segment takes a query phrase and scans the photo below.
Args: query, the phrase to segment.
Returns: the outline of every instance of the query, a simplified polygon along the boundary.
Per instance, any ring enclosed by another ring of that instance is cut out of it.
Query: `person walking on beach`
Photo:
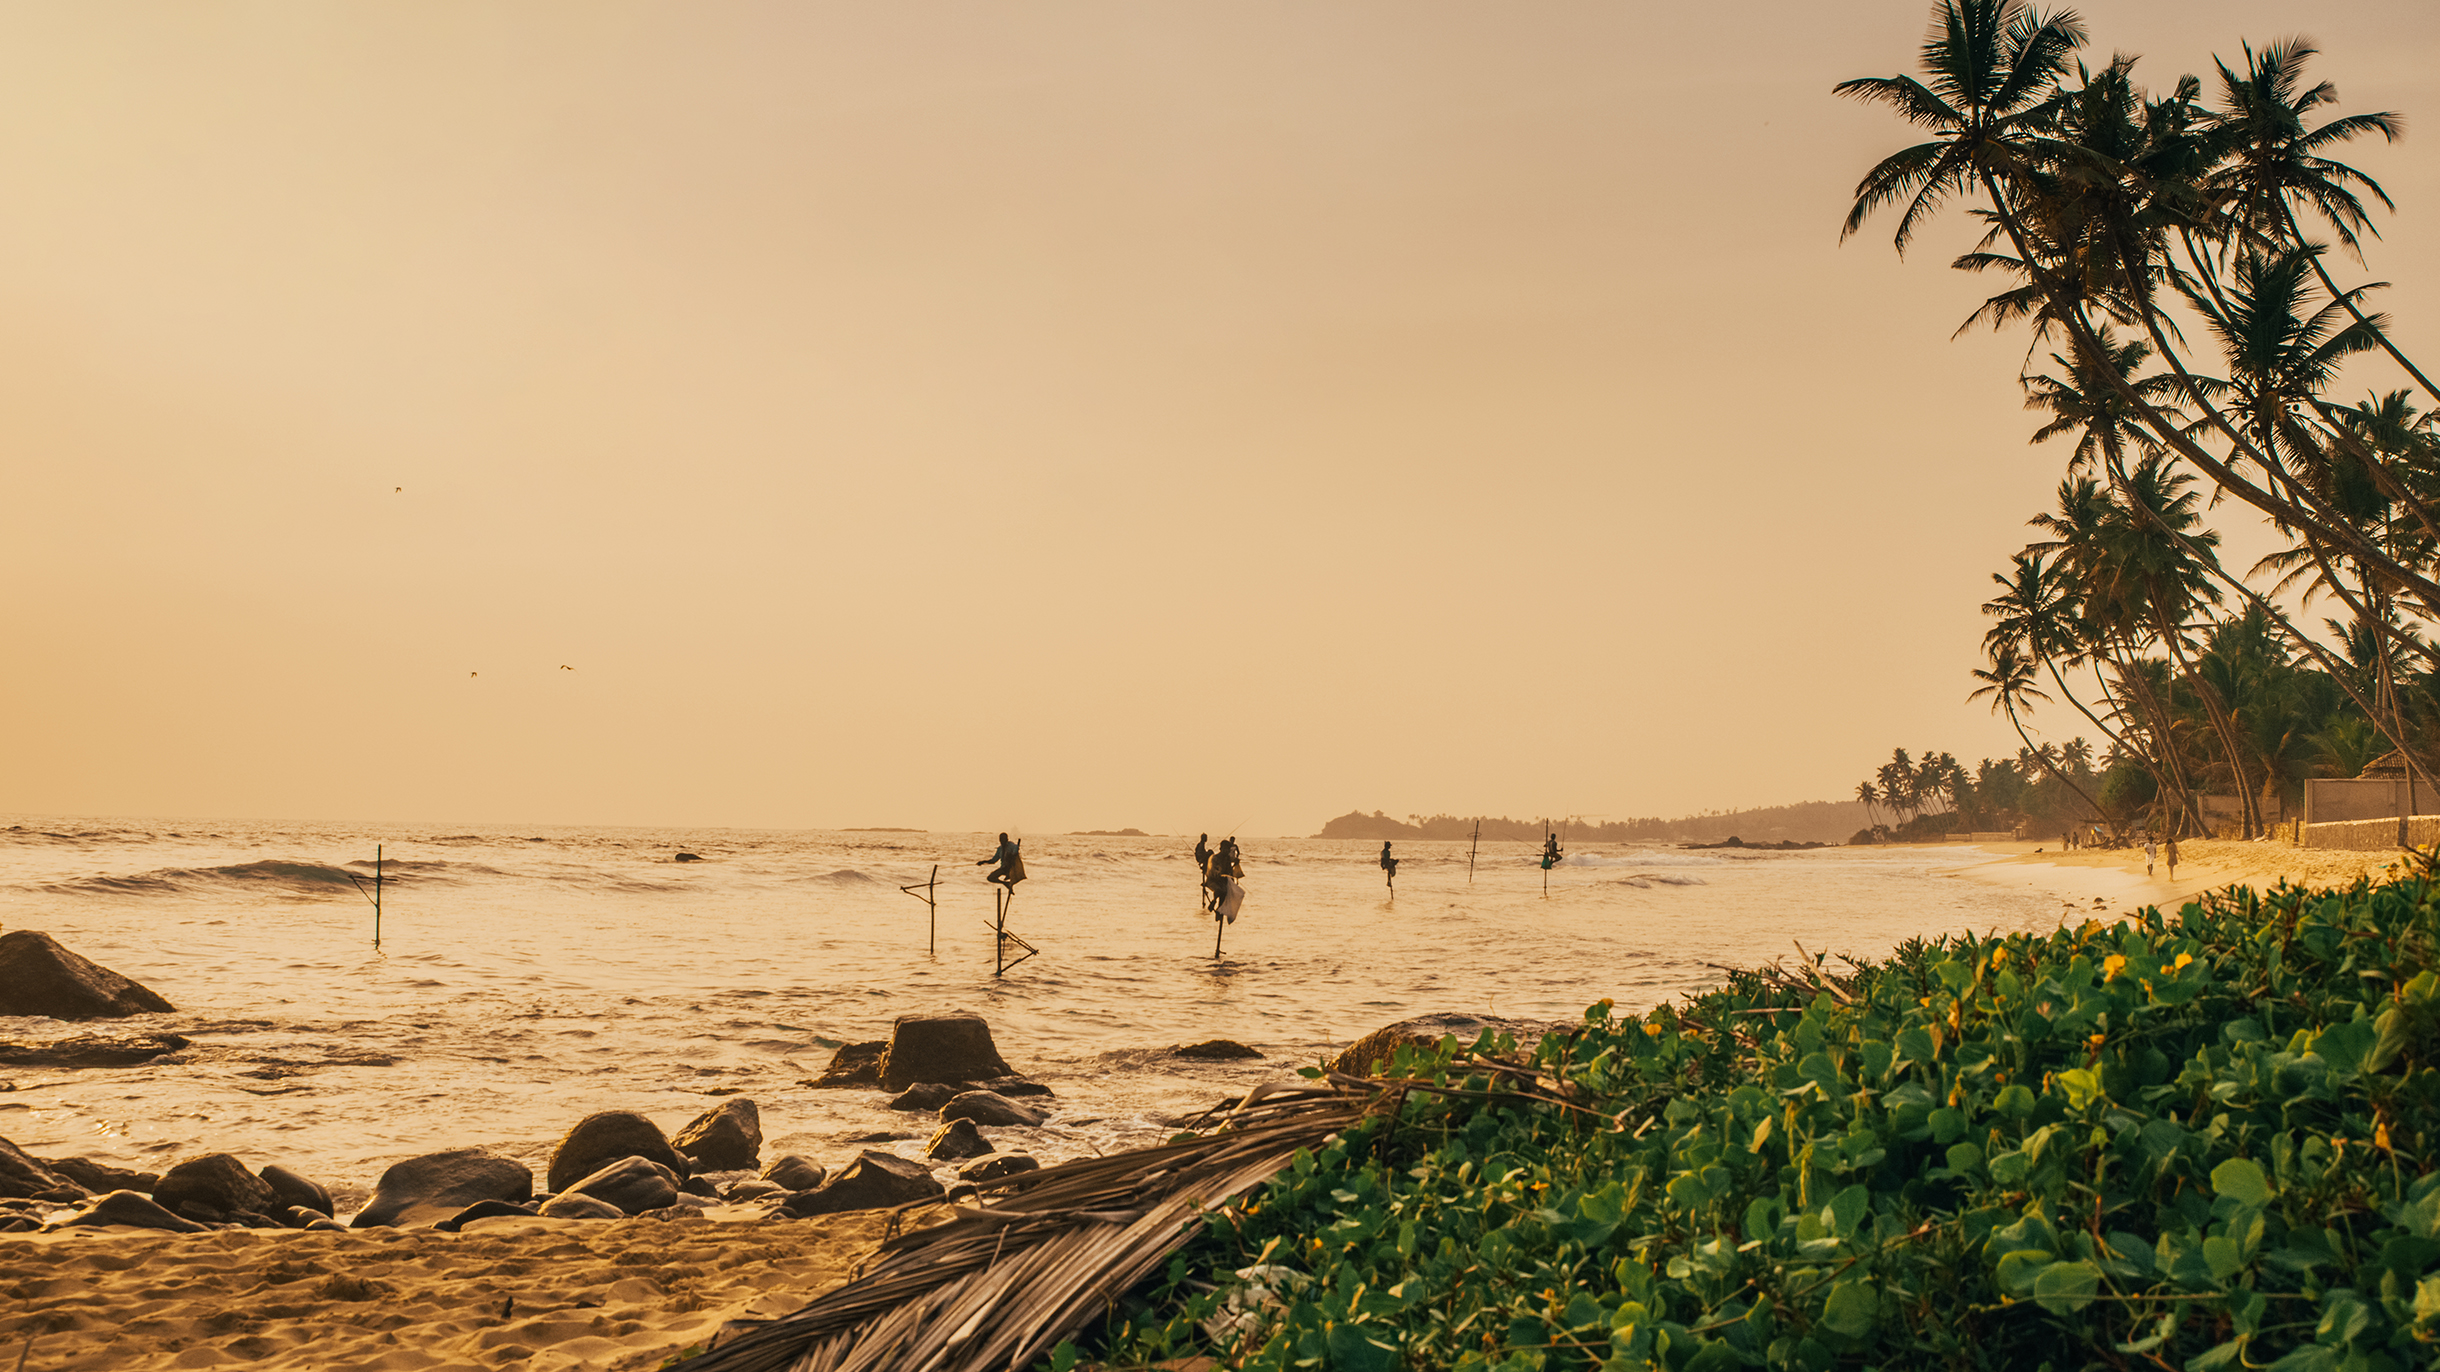
[[[1379,859],[1379,865],[1386,874],[1386,883],[1394,893],[1394,883],[1399,860],[1392,855],[1392,843],[1385,841]]]
[[[2147,834],[2144,846],[2147,877],[2153,875],[2154,864],[2157,854],[2157,845],[2153,836]]]
[[[1007,833],[1001,832],[995,853],[973,865],[996,865],[986,878],[988,882],[999,884],[1013,893],[1013,885],[1027,878],[1020,852],[1020,843],[1010,839]]]
[[[2178,861],[2178,846],[2175,838],[2171,837],[2167,842],[2165,848],[2165,855],[2168,878],[2173,882],[2175,878],[2175,871]]]

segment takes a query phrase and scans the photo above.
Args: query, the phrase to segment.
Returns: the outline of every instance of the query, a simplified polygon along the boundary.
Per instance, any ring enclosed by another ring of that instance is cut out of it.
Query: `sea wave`
[[[853,868],[802,877],[801,880],[838,884],[869,884],[877,880],[872,875]]]
[[[40,884],[35,889],[54,894],[155,897],[194,894],[217,890],[280,892],[300,897],[352,892],[374,875],[372,860],[336,865],[293,860],[267,859],[202,868],[164,868],[136,874],[103,874]],[[387,860],[380,865],[384,883],[460,879],[468,875],[505,875],[487,867],[431,861]]]
[[[1643,850],[1618,855],[1576,853],[1563,858],[1559,865],[1565,867],[1630,867],[1683,866],[1704,867],[1725,865],[1731,859],[1670,850]]]
[[[1708,885],[1704,879],[1690,875],[1657,873],[1642,873],[1634,876],[1618,879],[1616,883],[1641,889],[1647,889],[1653,885],[1678,886]]]

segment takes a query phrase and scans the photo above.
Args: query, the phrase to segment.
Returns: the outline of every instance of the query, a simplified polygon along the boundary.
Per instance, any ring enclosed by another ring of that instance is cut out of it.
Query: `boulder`
[[[630,1111],[605,1111],[586,1116],[570,1129],[554,1149],[547,1168],[546,1187],[553,1192],[565,1192],[574,1181],[590,1176],[610,1164],[629,1157],[640,1157],[661,1164],[681,1179],[690,1173],[690,1166],[674,1150],[661,1130],[643,1115]]]
[[[281,1166],[271,1165],[261,1169],[258,1176],[271,1188],[276,1208],[281,1211],[291,1207],[301,1207],[328,1217],[334,1214],[332,1199],[327,1189]]]
[[[1034,1127],[1042,1124],[1046,1116],[994,1092],[986,1091],[969,1091],[954,1097],[940,1108],[940,1117],[945,1121],[969,1120],[981,1125]]]
[[[0,1139],[0,1197],[54,1200],[77,1200],[87,1196],[88,1188],[55,1170],[50,1165],[27,1154],[5,1139]]]
[[[536,1213],[542,1218],[598,1220],[626,1218],[626,1212],[609,1202],[590,1195],[558,1195],[541,1205]]]
[[[940,1014],[900,1016],[894,1023],[890,1043],[881,1064],[880,1085],[895,1092],[918,1082],[961,1082],[1016,1075],[997,1052],[988,1025],[980,1016],[965,1011]]]
[[[958,1175],[962,1181],[969,1183],[981,1183],[993,1181],[1012,1175],[1039,1170],[1041,1166],[1037,1160],[1028,1155],[995,1153],[965,1164],[958,1169]]]
[[[987,1090],[1010,1098],[1033,1097],[1049,1097],[1055,1094],[1048,1085],[1012,1076],[973,1082],[968,1089]]]
[[[274,1188],[231,1154],[215,1153],[181,1160],[165,1171],[152,1193],[154,1201],[173,1211],[183,1213],[191,1206],[226,1215],[257,1214],[278,1209]]]
[[[962,1091],[972,1088],[962,1083],[954,1084],[930,1082],[918,1082],[888,1102],[888,1108],[894,1111],[927,1111],[936,1110]]]
[[[445,1232],[458,1232],[466,1224],[475,1220],[510,1215],[531,1217],[539,1213],[532,1205],[518,1204],[497,1200],[484,1200],[465,1207],[454,1214],[433,1224],[432,1229]]]
[[[585,1196],[615,1205],[625,1214],[634,1215],[675,1204],[680,1193],[677,1173],[645,1157],[628,1157],[608,1165],[561,1190],[560,1196]]]
[[[152,1061],[189,1046],[190,1040],[174,1033],[128,1037],[86,1036],[38,1042],[0,1042],[0,1066],[62,1068],[121,1067]]]
[[[930,1159],[955,1162],[983,1156],[995,1151],[991,1143],[983,1137],[971,1119],[959,1119],[940,1127],[927,1144],[924,1155]]]
[[[20,929],[0,936],[0,1016],[43,1017],[62,1020],[109,1018],[170,1011],[175,1008],[162,997],[130,979],[90,961],[63,947],[45,933]]]
[[[1438,1014],[1403,1020],[1373,1031],[1349,1046],[1330,1065],[1333,1070],[1357,1076],[1369,1076],[1401,1047],[1409,1045],[1430,1046],[1444,1036],[1454,1036],[1462,1044],[1472,1043],[1485,1028],[1514,1036],[1522,1049],[1540,1038],[1551,1027],[1545,1023],[1459,1014]]]
[[[758,1179],[745,1179],[731,1183],[723,1189],[722,1198],[734,1204],[787,1194],[788,1189],[773,1181]]]
[[[513,1160],[470,1148],[423,1155],[389,1167],[378,1180],[371,1198],[350,1224],[353,1228],[427,1225],[484,1199],[524,1203],[534,1195],[532,1170]]]
[[[1198,1043],[1173,1047],[1170,1051],[1173,1056],[1201,1060],[1224,1060],[1259,1059],[1264,1055],[1243,1043],[1227,1039],[1214,1039]]]
[[[821,1186],[827,1177],[826,1169],[799,1155],[789,1154],[776,1159],[763,1170],[761,1178],[789,1191],[809,1191]]]
[[[160,1181],[159,1174],[127,1169],[85,1158],[40,1159],[43,1166],[96,1194],[122,1189],[148,1195]]]
[[[881,1084],[882,1063],[889,1045],[884,1041],[872,1041],[844,1045],[838,1049],[820,1077],[805,1084],[818,1088],[875,1088]]]
[[[149,1198],[128,1190],[118,1190],[97,1198],[87,1207],[60,1223],[60,1227],[120,1225],[182,1233],[200,1232],[206,1226],[178,1217]]]
[[[719,1171],[756,1168],[759,1164],[759,1149],[762,1138],[757,1104],[749,1098],[737,1097],[725,1101],[691,1121],[671,1142],[674,1150],[688,1159],[696,1170]]]
[[[943,1196],[945,1190],[924,1166],[889,1154],[867,1150],[832,1180],[814,1190],[797,1193],[774,1209],[773,1216],[806,1217],[850,1211],[893,1207]]]

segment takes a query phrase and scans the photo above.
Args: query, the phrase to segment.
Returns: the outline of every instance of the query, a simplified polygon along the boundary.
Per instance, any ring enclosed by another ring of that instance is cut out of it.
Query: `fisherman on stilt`
[[[1385,882],[1394,895],[1394,886],[1399,860],[1392,855],[1392,843],[1385,840],[1379,859],[1379,865],[1385,873]]]
[[[1026,872],[1022,861],[1019,841],[1012,841],[1007,833],[1001,832],[997,848],[991,856],[977,861],[974,865],[994,865],[994,870],[987,874],[986,881],[1002,886],[1007,892],[1012,893],[1015,884],[1026,879]]]

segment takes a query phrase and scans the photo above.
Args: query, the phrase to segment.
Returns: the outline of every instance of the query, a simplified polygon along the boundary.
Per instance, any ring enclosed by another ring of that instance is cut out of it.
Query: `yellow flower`
[[[1996,968],[2004,964],[2007,958],[2008,951],[2004,946],[1994,950],[1991,957],[1991,965]]]
[[[1658,1037],[1662,1032],[1661,1026],[1656,1023],[1647,1021],[1642,1026],[1643,1032],[1652,1037]]]
[[[2385,1121],[2377,1122],[2373,1140],[2375,1145],[2385,1151],[2393,1151],[2390,1135]]]
[[[2114,979],[2116,975],[2124,969],[2128,960],[2124,955],[2113,954],[2104,959],[2105,981]]]
[[[2181,952],[2175,959],[2171,970],[2175,972],[2196,961],[2190,953]]]
[[[2105,1041],[2105,1033],[2094,1033],[2088,1037],[2088,1047],[2099,1048]]]

